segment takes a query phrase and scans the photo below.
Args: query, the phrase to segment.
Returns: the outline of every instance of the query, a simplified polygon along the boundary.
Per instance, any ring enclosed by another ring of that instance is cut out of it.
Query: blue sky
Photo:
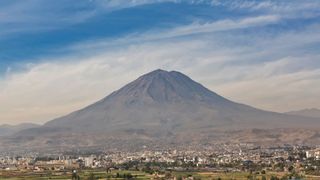
[[[177,70],[185,73],[214,91],[230,99],[265,109],[279,112],[304,108],[320,108],[319,98],[320,86],[320,2],[316,0],[285,0],[281,1],[271,0],[260,1],[238,0],[129,0],[61,0],[57,1],[33,0],[2,0],[0,4],[0,123],[16,124],[22,122],[33,122],[42,123],[87,105],[101,98],[142,74],[155,69]]]
[[[203,23],[225,18],[231,17],[235,19],[244,16],[247,12],[239,10],[233,10],[216,6],[211,6],[206,3],[196,4],[192,4],[187,2],[181,3],[166,2],[160,3],[142,3],[139,5],[132,4],[129,8],[121,4],[108,5],[113,3],[110,1],[67,0],[57,1],[47,1],[29,0],[21,5],[21,1],[13,1],[9,3],[5,1],[2,9],[6,9],[1,24],[3,27],[3,37],[0,39],[1,43],[0,48],[2,51],[1,55],[2,71],[5,71],[6,67],[11,66],[20,61],[34,61],[40,57],[45,56],[58,56],[70,52],[64,51],[64,47],[87,40],[94,40],[102,38],[119,38],[131,33],[143,33],[149,30],[156,29],[167,29],[189,24],[196,20]]]

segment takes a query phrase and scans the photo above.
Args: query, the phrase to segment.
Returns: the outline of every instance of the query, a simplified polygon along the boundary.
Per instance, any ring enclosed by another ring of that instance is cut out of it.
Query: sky
[[[40,124],[79,109],[99,100],[145,73],[157,69],[180,71],[215,92],[231,100],[266,110],[281,112],[309,108],[320,108],[320,0],[314,0],[187,0],[61,0],[57,1],[45,0],[1,0],[0,5],[0,124],[15,124],[31,122]]]

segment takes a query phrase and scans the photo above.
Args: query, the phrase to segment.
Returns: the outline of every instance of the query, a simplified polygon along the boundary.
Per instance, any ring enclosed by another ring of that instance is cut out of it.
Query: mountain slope
[[[19,131],[26,129],[35,128],[41,126],[36,124],[30,123],[21,123],[23,124],[14,125],[10,125],[6,124],[0,125],[0,136],[6,136],[11,135],[18,132]]]
[[[295,115],[297,115],[307,117],[319,118],[320,120],[320,109],[312,108],[310,109],[305,109],[294,111],[287,112],[286,114]]]

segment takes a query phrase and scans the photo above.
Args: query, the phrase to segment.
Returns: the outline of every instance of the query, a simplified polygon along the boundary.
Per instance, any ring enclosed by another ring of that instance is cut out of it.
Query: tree
[[[124,174],[124,178],[127,179],[132,179],[133,177],[131,173],[126,173],[128,174]]]
[[[291,172],[295,169],[293,168],[295,167],[291,166],[288,168],[289,172]]]
[[[165,176],[166,179],[170,179],[172,176],[173,175],[169,172],[167,172],[166,171]]]
[[[275,176],[271,176],[270,180],[279,180],[279,178]]]
[[[93,173],[89,173],[91,174],[89,175],[88,180],[95,180],[96,179]]]

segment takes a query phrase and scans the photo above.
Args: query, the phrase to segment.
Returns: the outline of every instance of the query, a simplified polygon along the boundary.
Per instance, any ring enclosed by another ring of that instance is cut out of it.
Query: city
[[[10,179],[10,177],[39,178],[43,176],[55,179],[59,177],[71,178],[74,170],[79,173],[79,177],[83,178],[90,175],[102,179],[121,178],[126,172],[128,176],[122,179],[139,179],[139,176],[146,176],[146,178],[155,179],[215,179],[224,178],[236,179],[240,178],[255,179],[265,178],[282,179],[297,179],[301,178],[306,179],[315,179],[320,178],[320,147],[296,146],[285,145],[274,147],[263,147],[245,143],[236,145],[226,144],[222,144],[207,148],[201,151],[197,150],[184,149],[148,150],[146,146],[144,150],[137,152],[124,152],[120,151],[96,152],[82,152],[79,150],[72,152],[58,152],[55,154],[49,154],[43,155],[36,153],[30,153],[22,156],[17,155],[1,154],[0,159],[0,178]]]

